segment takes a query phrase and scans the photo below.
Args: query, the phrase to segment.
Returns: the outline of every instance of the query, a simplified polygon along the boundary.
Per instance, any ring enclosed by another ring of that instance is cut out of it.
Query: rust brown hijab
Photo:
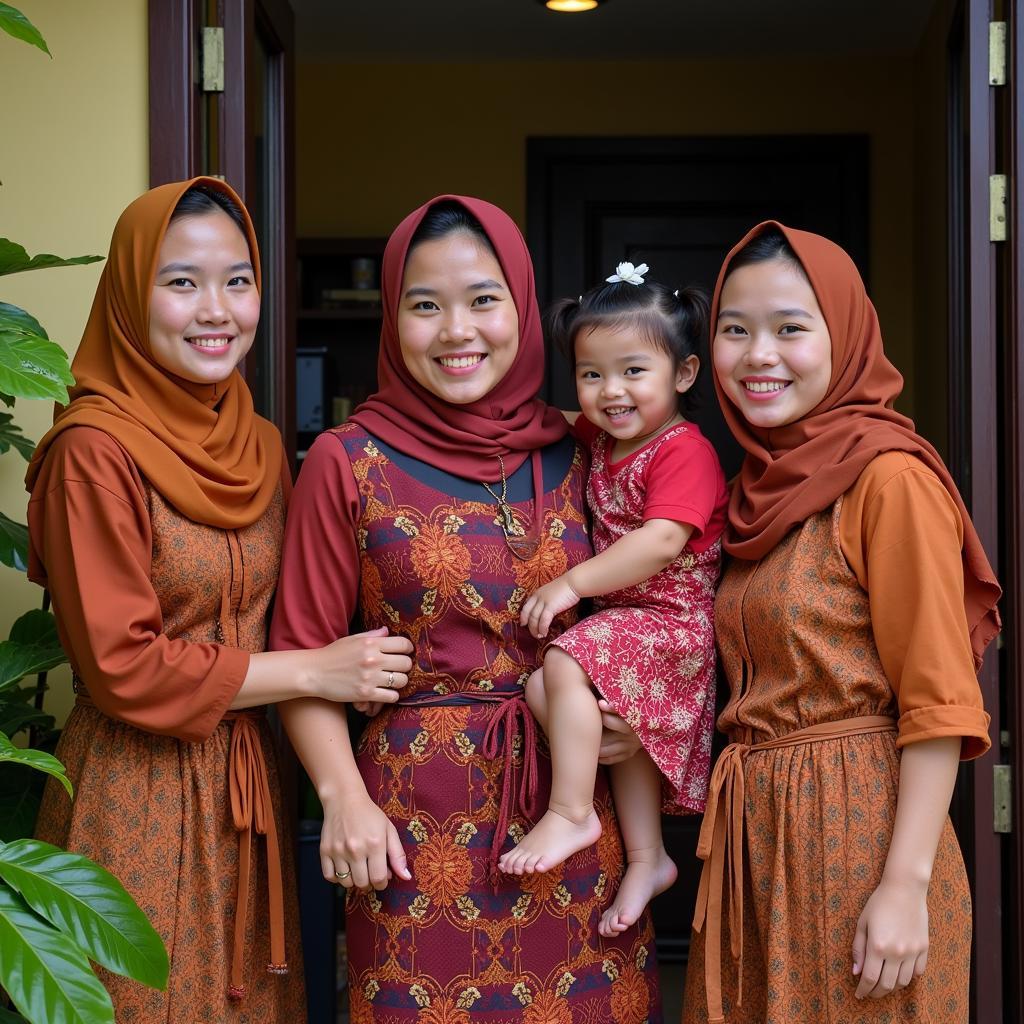
[[[903,378],[885,356],[877,316],[855,264],[841,247],[822,237],[768,220],[752,229],[727,255],[715,288],[711,321],[714,334],[722,289],[731,261],[750,240],[773,226],[782,232],[799,258],[824,315],[832,340],[832,371],[830,385],[821,403],[798,421],[768,431],[751,425],[728,397],[716,375],[715,386],[727,425],[747,454],[731,495],[725,548],[736,557],[753,560],[763,558],[792,529],[828,507],[854,484],[870,461],[883,452],[895,450],[914,454],[936,474],[958,507],[963,523],[963,552],[966,614],[976,666],[1001,625],[996,605],[1001,591],[982,545],[953,479],[933,446],[915,432],[913,421],[893,410],[893,402],[902,390]]]
[[[117,222],[83,338],[71,367],[77,383],[70,389],[71,402],[57,412],[52,429],[40,441],[26,475],[26,487],[31,491],[51,442],[64,430],[82,424],[105,430],[124,447],[142,474],[173,507],[190,520],[223,529],[242,528],[255,522],[267,508],[281,477],[282,447],[277,428],[254,412],[251,394],[238,370],[216,385],[194,384],[172,375],[153,360],[149,342],[149,306],[161,243],[176,205],[187,189],[197,184],[227,194],[242,212],[258,289],[261,279],[255,230],[241,200],[229,186],[216,179],[203,177],[156,187],[131,203]]]

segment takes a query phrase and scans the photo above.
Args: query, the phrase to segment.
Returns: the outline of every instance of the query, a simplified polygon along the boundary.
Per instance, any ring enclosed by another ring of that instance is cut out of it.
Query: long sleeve
[[[989,715],[983,710],[981,693],[974,667],[964,607],[963,564],[961,554],[963,531],[959,513],[942,484],[920,461],[902,452],[889,452],[873,460],[845,498],[840,517],[840,541],[844,556],[868,595],[874,637],[883,668],[897,696],[900,711],[898,745],[947,736],[963,737],[961,757],[968,759],[979,756],[989,748]]]
[[[359,558],[357,528],[360,506],[358,489],[347,454],[335,433],[322,434],[309,449],[291,499],[269,644],[273,651],[318,648],[348,634],[356,611],[359,586]]]
[[[248,652],[214,643],[193,643],[164,636],[161,607],[151,579],[152,534],[144,484],[126,453],[108,433],[90,427],[77,427],[61,434],[53,443],[29,504],[30,578],[50,588],[60,637],[73,667],[85,684],[93,703],[108,716],[146,731],[197,743],[212,734],[244,680],[249,662]]]

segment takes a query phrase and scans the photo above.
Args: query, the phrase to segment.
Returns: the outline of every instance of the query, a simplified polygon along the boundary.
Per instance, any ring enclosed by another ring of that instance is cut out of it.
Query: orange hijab
[[[818,406],[796,422],[770,430],[753,427],[730,400],[715,374],[715,386],[727,425],[747,454],[732,491],[725,548],[736,557],[758,560],[775,547],[790,530],[829,506],[853,485],[869,462],[883,452],[895,450],[911,453],[933,470],[956,504],[963,521],[963,554],[966,613],[976,665],[980,666],[983,650],[1001,628],[996,604],[1001,592],[980,540],[952,477],[932,445],[915,432],[913,421],[893,410],[893,402],[902,390],[903,378],[884,355],[878,318],[854,263],[841,247],[820,236],[767,220],[754,228],[727,254],[715,288],[711,317],[713,339],[723,285],[732,260],[750,240],[772,226],[782,232],[798,256],[825,317],[832,341],[832,375],[827,393]]]
[[[161,244],[174,208],[186,190],[197,183],[230,196],[242,212],[257,285],[261,284],[258,248],[254,227],[237,193],[218,179],[202,177],[156,187],[131,203],[118,220],[82,340],[71,366],[77,383],[70,389],[71,402],[56,413],[53,428],[40,440],[26,475],[26,487],[31,491],[51,443],[64,429],[85,424],[106,431],[124,447],[140,472],[170,504],[189,520],[224,529],[242,528],[255,522],[266,510],[280,480],[283,453],[279,433],[271,423],[255,414],[249,389],[238,370],[216,385],[194,384],[170,374],[152,359],[149,342],[149,306]]]

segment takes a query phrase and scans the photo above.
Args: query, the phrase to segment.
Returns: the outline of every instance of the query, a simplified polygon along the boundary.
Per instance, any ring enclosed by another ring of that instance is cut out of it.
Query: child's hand
[[[923,974],[926,967],[929,941],[928,928],[927,886],[914,883],[902,884],[887,882],[884,878],[867,902],[858,922],[853,947],[853,974],[860,976],[856,998],[880,998],[905,987],[915,978]]]
[[[527,627],[534,638],[541,639],[548,635],[553,618],[578,604],[581,598],[568,581],[568,577],[566,573],[543,586],[533,593],[523,606],[520,618],[520,624]]]

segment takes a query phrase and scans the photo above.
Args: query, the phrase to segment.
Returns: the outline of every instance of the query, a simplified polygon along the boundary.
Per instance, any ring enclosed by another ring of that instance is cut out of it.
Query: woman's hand
[[[383,709],[383,703],[374,701],[370,702],[364,701],[357,701],[353,703],[354,709],[371,718],[376,716]]]
[[[884,878],[868,900],[858,922],[853,947],[853,974],[861,977],[855,994],[858,999],[866,997],[880,998],[905,987],[926,969],[929,941],[928,928],[927,885],[919,882],[891,882]]]
[[[564,574],[534,592],[525,603],[521,611],[520,625],[526,626],[533,637],[541,639],[548,635],[553,618],[578,604],[581,598],[569,582],[568,574]]]
[[[405,636],[389,635],[386,627],[341,638],[318,650],[306,652],[312,663],[312,695],[335,702],[384,704],[398,701],[398,691],[407,684],[412,662],[409,656],[413,650],[413,644]]]
[[[602,734],[599,755],[599,763],[606,765],[615,764],[628,759],[638,752],[641,746],[640,740],[626,721],[616,713],[606,700],[600,698],[598,705],[602,713]]]
[[[363,891],[384,889],[394,873],[406,881],[412,878],[397,830],[380,808],[364,793],[324,801],[324,822],[321,834],[320,852],[323,875],[327,881]]]

